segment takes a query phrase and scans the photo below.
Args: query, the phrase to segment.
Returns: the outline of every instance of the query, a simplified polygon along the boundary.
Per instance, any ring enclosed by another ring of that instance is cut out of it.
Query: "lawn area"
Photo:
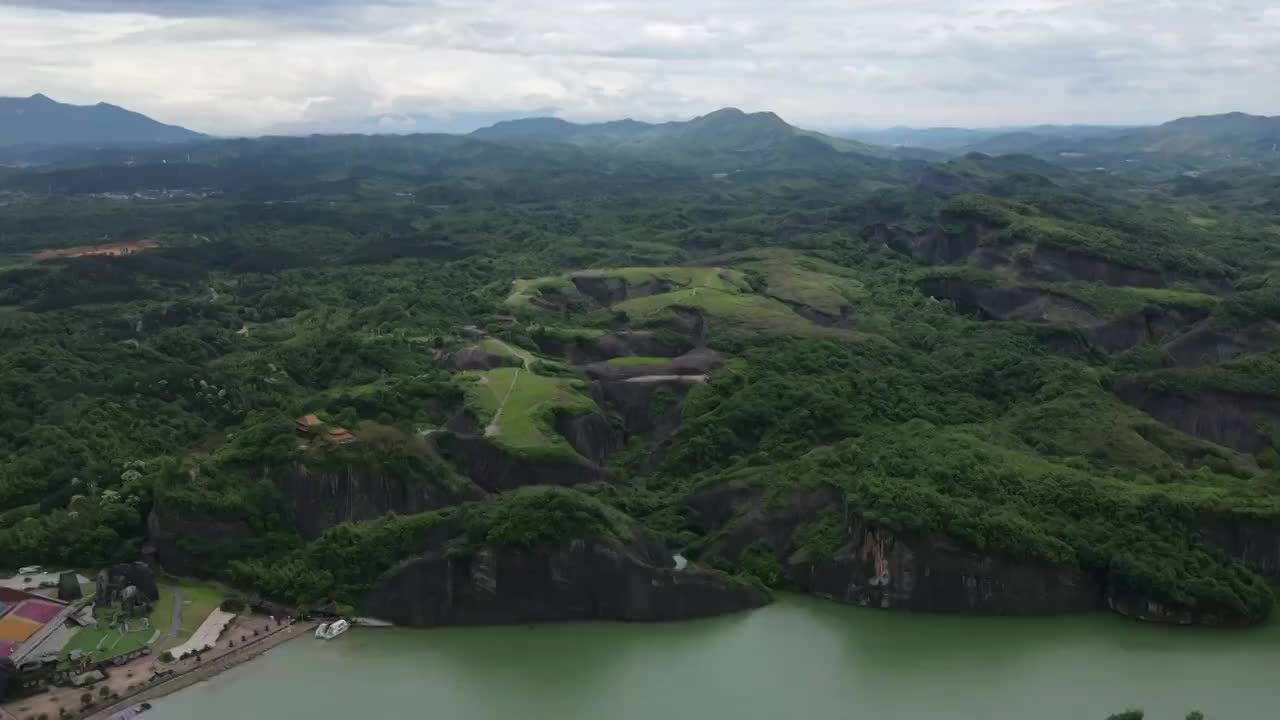
[[[827,330],[804,318],[779,301],[759,295],[699,288],[693,288],[629,300],[614,306],[615,310],[626,313],[631,319],[642,323],[659,319],[672,307],[691,307],[701,309],[712,322],[719,320],[733,326],[757,332],[786,335],[824,335]]]
[[[660,357],[627,356],[625,357],[619,357],[608,360],[609,364],[628,366],[661,365],[671,362],[672,358]]]
[[[226,596],[222,589],[214,585],[183,579],[180,583],[183,601],[181,612],[181,627],[178,642],[184,641],[195,632],[212,611],[216,609]]]
[[[762,291],[767,295],[788,302],[807,306],[830,315],[840,315],[843,309],[850,305],[851,300],[864,297],[867,293],[862,283],[848,275],[849,271],[822,260],[779,248],[743,254],[744,263],[741,267],[762,272],[767,278],[767,287]]]
[[[581,271],[566,275],[537,278],[530,280],[515,280],[506,304],[516,307],[526,307],[545,291],[575,295],[577,291],[573,278],[609,279],[618,285],[642,285],[650,283],[663,283],[683,289],[703,288],[731,292],[747,291],[751,288],[744,275],[736,270],[717,267],[630,267]]]
[[[554,413],[558,409],[577,414],[589,412],[595,407],[591,399],[581,392],[582,382],[575,379],[553,378],[514,368],[501,368],[490,371],[467,373],[466,377],[470,380],[466,388],[467,403],[482,422],[488,422],[496,431],[492,438],[510,449],[525,453],[565,456],[574,452],[568,442],[553,429],[551,424]]]
[[[533,362],[536,358],[529,352],[500,340],[496,338],[486,338],[480,342],[480,347],[488,352],[516,359],[527,365]]]
[[[64,648],[62,655],[65,660],[75,650],[79,650],[94,657],[95,661],[106,660],[133,652],[148,645],[157,630],[147,618],[129,621],[129,632],[123,632],[107,627],[107,620],[102,620],[102,626],[85,628],[75,634]]]
[[[157,641],[157,650],[163,650],[176,643],[168,642],[165,637],[171,624],[174,595],[171,587],[167,585],[160,585],[160,597],[153,607],[149,616],[152,626],[161,633]]]

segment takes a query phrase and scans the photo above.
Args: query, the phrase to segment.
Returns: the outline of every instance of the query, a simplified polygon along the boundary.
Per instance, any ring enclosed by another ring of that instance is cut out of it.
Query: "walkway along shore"
[[[294,639],[313,636],[316,623],[308,622],[298,622],[247,642],[189,670],[146,686],[135,693],[83,717],[89,720],[106,720],[114,714],[134,705],[166,696],[221,673],[255,658],[275,647]]]

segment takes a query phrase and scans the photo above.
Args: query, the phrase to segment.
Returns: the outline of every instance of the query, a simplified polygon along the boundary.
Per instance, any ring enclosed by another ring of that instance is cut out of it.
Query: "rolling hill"
[[[852,153],[874,157],[888,157],[890,150],[794,127],[772,112],[746,113],[736,108],[725,108],[690,120],[654,124],[629,119],[600,123],[581,124],[550,117],[506,121],[470,133],[472,138],[494,142],[520,142],[569,144],[587,148],[665,159],[702,159],[716,155],[753,156],[764,154],[786,157],[815,159],[840,153]]]

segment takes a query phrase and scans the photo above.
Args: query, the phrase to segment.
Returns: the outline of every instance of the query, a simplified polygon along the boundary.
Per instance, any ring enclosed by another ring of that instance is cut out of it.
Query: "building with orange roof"
[[[350,431],[341,427],[335,427],[330,429],[326,433],[326,439],[333,443],[344,444],[354,442],[355,438]]]
[[[295,427],[298,433],[309,434],[323,424],[316,414],[309,414],[295,419]]]

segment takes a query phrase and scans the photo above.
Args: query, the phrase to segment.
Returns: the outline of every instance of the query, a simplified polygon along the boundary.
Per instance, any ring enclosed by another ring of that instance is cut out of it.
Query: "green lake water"
[[[1181,720],[1190,709],[1202,709],[1211,720],[1274,720],[1280,716],[1280,625],[1242,630],[1154,627],[1108,615],[1039,619],[978,618],[908,614],[854,608],[788,596],[766,609],[714,620],[662,625],[586,624],[419,630],[358,628],[330,643],[306,638],[285,645],[252,662],[156,703],[150,720],[226,720],[232,718],[323,720],[426,718],[437,720],[761,720],[828,718],[880,720],[1099,720],[1128,707],[1144,707],[1148,720]]]

